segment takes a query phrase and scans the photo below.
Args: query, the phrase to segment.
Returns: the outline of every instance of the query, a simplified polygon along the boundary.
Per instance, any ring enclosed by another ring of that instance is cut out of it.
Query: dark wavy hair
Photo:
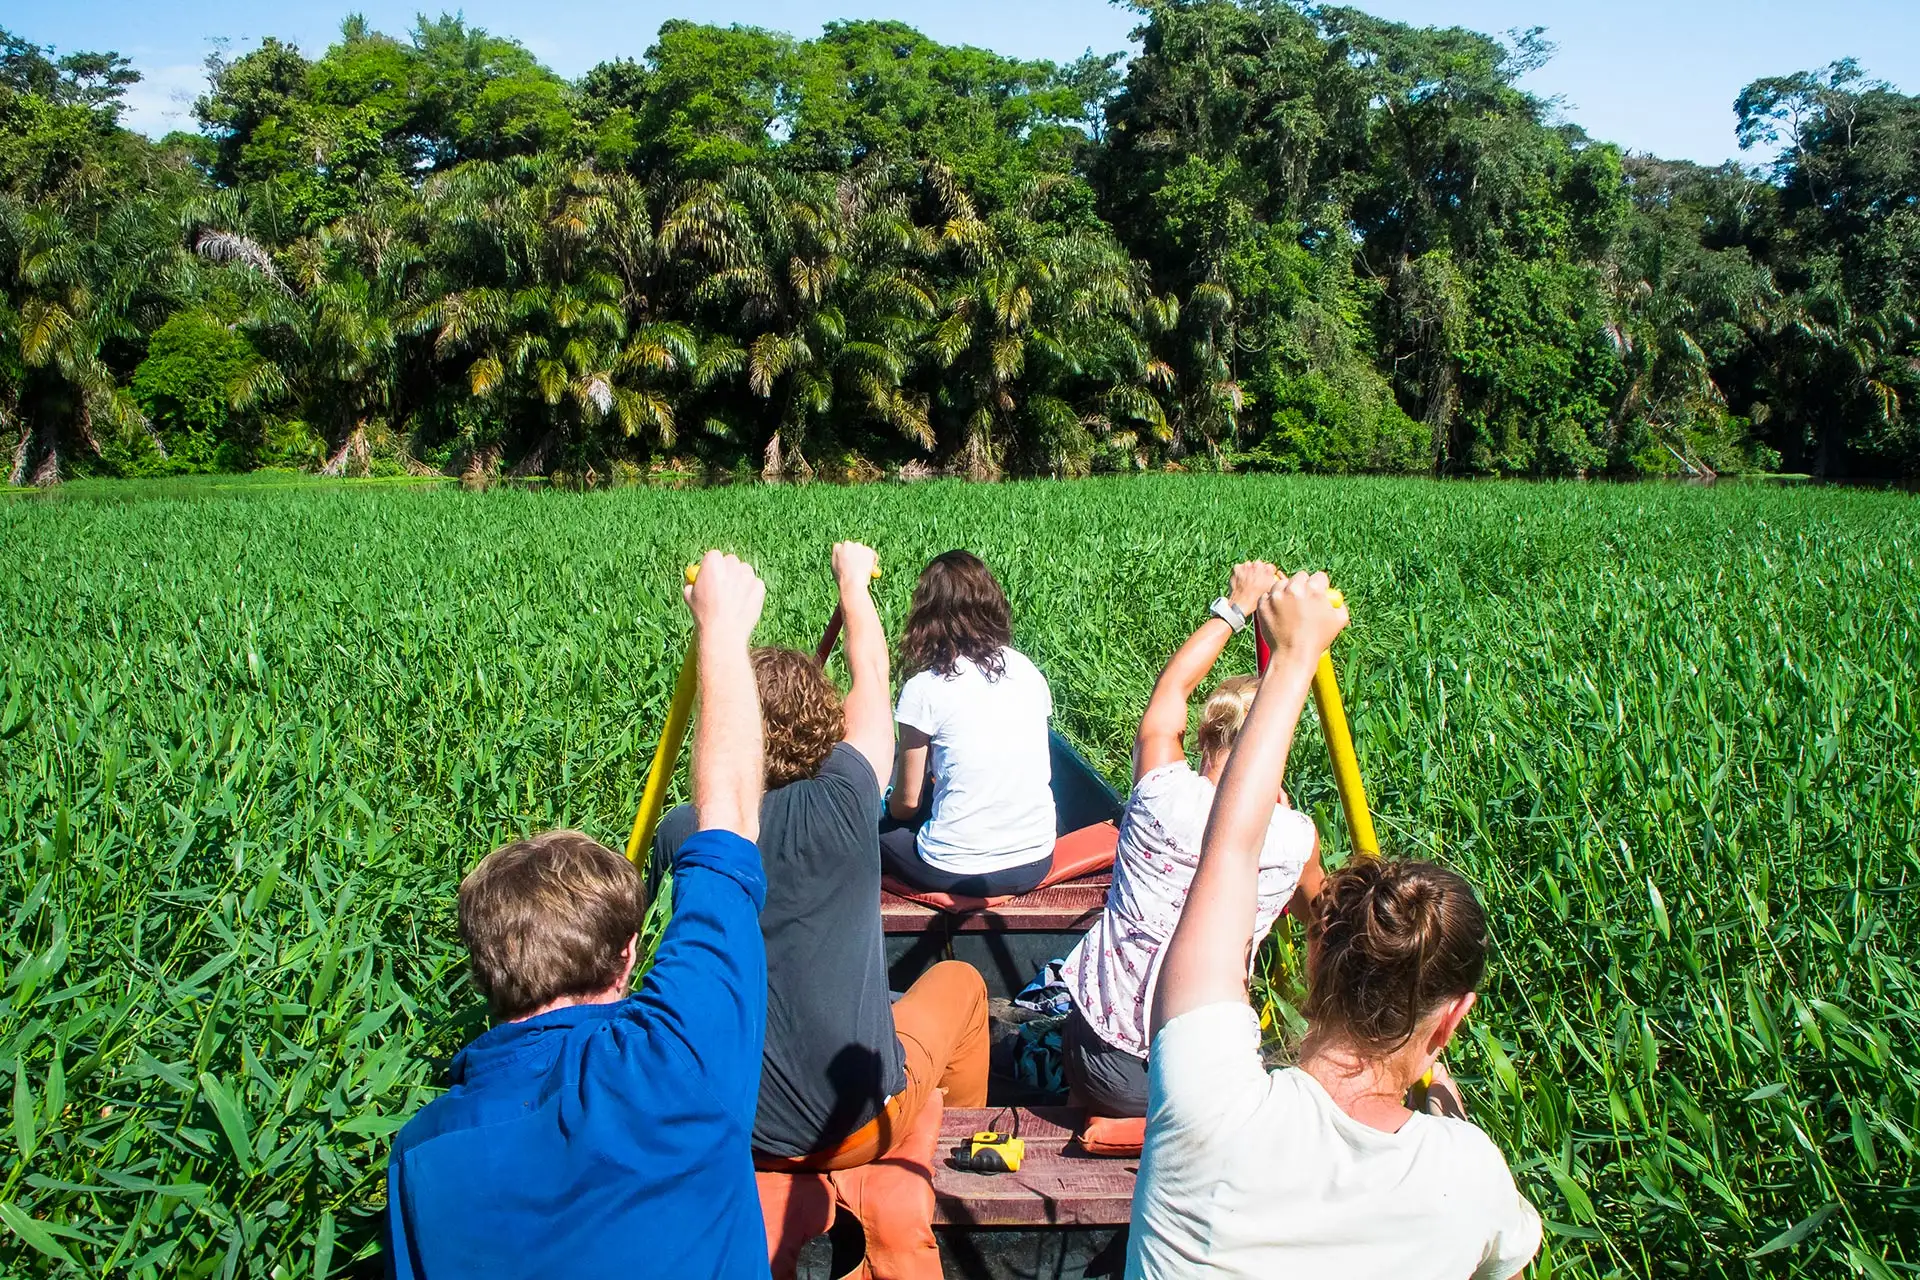
[[[1001,648],[1012,644],[1008,598],[990,569],[980,558],[964,550],[952,550],[929,562],[917,581],[901,641],[903,676],[929,670],[948,677],[954,676],[959,658],[968,659],[992,681],[1005,674]]]
[[[1302,1011],[1311,1024],[1341,1032],[1366,1052],[1385,1057],[1402,1047],[1434,1009],[1477,988],[1485,973],[1489,943],[1485,915],[1469,883],[1455,872],[1429,862],[1357,858],[1329,876],[1309,922],[1309,992]]]
[[[753,649],[751,658],[762,715],[765,740],[764,785],[773,788],[816,776],[845,731],[843,697],[809,656],[788,648],[762,647]]]

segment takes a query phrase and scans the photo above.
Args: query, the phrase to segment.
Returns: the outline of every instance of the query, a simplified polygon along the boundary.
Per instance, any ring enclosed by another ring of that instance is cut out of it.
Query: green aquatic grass
[[[13,1090],[0,1150],[0,1272],[327,1276],[375,1253],[387,1138],[434,1090],[444,1059],[482,1025],[453,931],[452,890],[463,870],[504,838],[559,824],[623,839],[687,630],[677,597],[680,565],[711,544],[750,556],[772,587],[762,640],[811,645],[832,603],[824,552],[837,536],[861,536],[883,553],[882,614],[897,629],[920,562],[957,544],[985,554],[1009,586],[1019,642],[1050,676],[1064,729],[1117,780],[1152,677],[1241,557],[1330,568],[1356,613],[1337,654],[1364,769],[1388,851],[1448,860],[1484,888],[1498,947],[1488,990],[1456,1057],[1477,1111],[1552,1226],[1538,1275],[1903,1275],[1920,1271],[1920,983],[1914,967],[1920,835],[1920,504],[1906,495],[1839,491],[1174,477],[1070,484],[553,493],[263,487],[181,497],[123,487],[0,504],[5,666],[0,681],[0,1087]],[[1346,838],[1314,728],[1306,729],[1288,785],[1336,852]]]

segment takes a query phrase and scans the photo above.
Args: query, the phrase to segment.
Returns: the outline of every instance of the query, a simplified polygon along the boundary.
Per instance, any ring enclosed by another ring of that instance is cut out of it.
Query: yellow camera
[[[971,1171],[984,1173],[1018,1172],[1024,1157],[1024,1141],[1018,1137],[993,1131],[981,1131],[975,1133],[967,1144],[965,1163]]]

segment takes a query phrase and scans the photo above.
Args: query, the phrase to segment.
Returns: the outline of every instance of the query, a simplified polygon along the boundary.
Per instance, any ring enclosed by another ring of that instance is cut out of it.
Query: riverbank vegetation
[[[835,22],[813,38],[668,21],[651,47],[563,80],[512,39],[442,16],[395,36],[350,17],[326,50],[274,41],[212,59],[195,131],[152,141],[119,125],[122,95],[139,73],[115,54],[54,54],[0,32],[0,441],[10,482],[289,466],[343,473],[555,474],[578,479],[634,477],[656,468],[776,477],[1065,475],[1162,467],[1569,476],[1785,470],[1835,477],[1909,477],[1920,465],[1920,101],[1865,78],[1853,63],[1755,81],[1734,104],[1737,139],[1773,163],[1713,168],[1621,153],[1516,86],[1551,50],[1537,33],[1492,37],[1385,22],[1353,9],[1266,0],[1146,0],[1132,58],[1095,53],[1063,66],[938,44],[895,22]]]

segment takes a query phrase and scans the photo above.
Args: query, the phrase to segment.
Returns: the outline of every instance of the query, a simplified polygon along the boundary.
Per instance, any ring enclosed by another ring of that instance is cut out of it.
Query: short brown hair
[[[580,832],[560,829],[507,844],[492,852],[462,880],[458,896],[460,937],[470,951],[472,976],[498,1022],[523,1017],[554,1000],[602,991],[620,977],[625,946],[639,932],[647,905],[640,874],[627,859]]]
[[[769,789],[816,776],[845,731],[843,698],[810,656],[788,648],[761,647],[751,653],[765,735],[765,784]]]
[[[1357,858],[1328,877],[1309,921],[1309,992],[1302,1011],[1316,1029],[1326,1025],[1351,1038],[1362,1050],[1384,1056],[1400,1049],[1434,1008],[1476,989],[1484,975],[1489,944],[1485,915],[1466,879],[1434,863]]]
[[[1216,687],[1203,706],[1197,732],[1197,743],[1203,758],[1231,748],[1241,731],[1260,684],[1258,676],[1243,674],[1227,678]]]
[[[937,557],[927,565],[917,581],[901,641],[903,674],[909,676],[927,670],[951,678],[961,657],[970,661],[992,681],[1005,673],[1001,649],[1011,644],[1010,605],[999,582],[982,559],[964,550],[952,550]]]

